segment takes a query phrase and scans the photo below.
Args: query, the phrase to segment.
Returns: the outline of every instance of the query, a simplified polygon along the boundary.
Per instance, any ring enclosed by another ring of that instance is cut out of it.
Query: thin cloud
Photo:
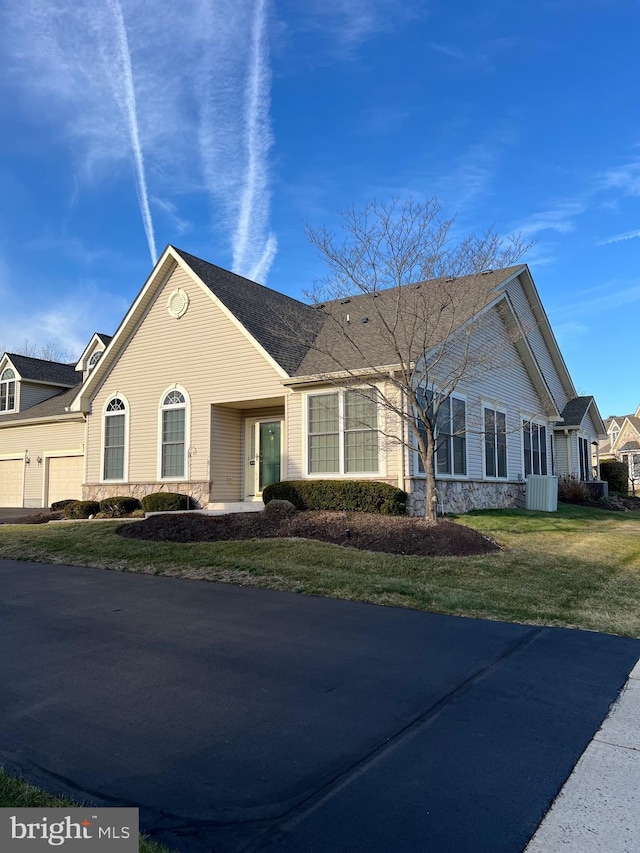
[[[435,51],[459,61],[466,61],[467,57],[465,53],[459,48],[452,46],[430,42],[430,48]]]
[[[116,31],[116,39],[118,48],[116,72],[118,78],[122,80],[123,107],[129,131],[135,166],[138,198],[145,232],[152,262],[155,266],[157,258],[157,252],[152,218],[150,210],[143,154],[140,139],[137,111],[136,97],[127,32],[121,5],[119,0],[108,0],[108,4],[112,12]]]
[[[24,103],[55,141],[66,143],[76,156],[79,168],[70,180],[76,188],[122,179],[128,164],[132,163],[144,231],[151,254],[155,258],[157,224],[171,233],[182,233],[192,226],[177,213],[176,196],[205,193],[211,204],[211,243],[230,252],[239,235],[245,248],[239,253],[245,275],[256,268],[266,277],[277,244],[270,228],[270,181],[268,162],[271,139],[269,110],[270,78],[268,43],[268,0],[227,0],[185,0],[178,6],[165,0],[157,0],[152,16],[145,0],[109,0],[105,5],[88,0],[26,0],[3,13],[5,26],[0,38],[14,62],[13,84],[21,89]],[[247,35],[247,21],[258,18],[259,50]],[[251,83],[254,96],[251,111],[246,97]]]
[[[422,10],[420,4],[414,0],[321,0],[305,0],[301,10],[306,25],[309,29],[324,31],[333,42],[339,52],[350,56],[360,45],[379,34],[392,31],[418,16]]]
[[[640,161],[637,160],[621,166],[607,170],[599,176],[600,187],[604,189],[621,189],[626,196],[640,196]]]
[[[599,246],[607,245],[630,240],[636,238],[640,238],[640,229],[636,230],[630,231],[610,237],[600,241],[595,245]]]
[[[236,231],[233,240],[233,269],[252,278],[257,274],[266,275],[275,255],[277,245],[273,233],[268,236],[266,245],[256,260],[255,248],[251,246],[251,236],[257,231],[263,231],[268,220],[269,198],[269,183],[267,169],[267,158],[272,142],[269,120],[271,74],[268,59],[268,47],[266,39],[266,0],[257,0],[252,26],[249,71],[246,89],[244,140],[246,155],[245,173]]]
[[[528,237],[532,237],[544,231],[553,231],[560,234],[567,234],[574,230],[575,226],[574,219],[586,211],[587,206],[584,202],[577,200],[569,201],[559,202],[547,209],[534,214],[518,223],[512,230],[520,233]]]

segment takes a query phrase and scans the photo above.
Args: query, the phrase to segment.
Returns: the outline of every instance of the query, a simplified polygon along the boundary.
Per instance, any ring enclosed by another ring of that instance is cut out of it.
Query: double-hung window
[[[439,400],[439,405],[436,417],[434,437],[435,441],[435,472],[437,476],[449,476],[453,475],[466,476],[467,471],[466,456],[466,404],[463,398],[456,396],[450,396]],[[424,407],[432,407],[436,394],[429,390],[422,397]],[[418,455],[418,473],[424,473],[424,467],[422,461]],[[418,428],[426,442],[426,433],[422,424],[418,423]]]
[[[483,415],[484,419],[484,446],[485,476],[489,478],[507,478],[507,447],[506,416],[505,412],[494,408],[485,406]]]
[[[105,409],[104,422],[104,445],[103,468],[103,480],[124,480],[125,460],[126,416],[126,402],[120,397],[114,397],[108,403]]]
[[[529,420],[523,420],[523,435],[524,469],[525,477],[531,474],[540,475],[538,474],[546,475],[548,472],[547,457],[547,431],[546,426]]]
[[[173,389],[164,396],[161,411],[161,479],[181,479],[185,477],[186,441],[186,397],[179,389]]]
[[[377,393],[370,389],[361,389],[309,395],[307,412],[308,454],[308,474],[332,474],[379,473],[378,408]]]
[[[15,409],[16,401],[16,387],[15,372],[10,368],[6,368],[0,376],[0,412],[10,412]]]

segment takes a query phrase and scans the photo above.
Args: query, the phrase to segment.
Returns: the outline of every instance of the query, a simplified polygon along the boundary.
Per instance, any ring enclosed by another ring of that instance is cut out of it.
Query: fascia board
[[[319,374],[310,374],[293,377],[281,383],[287,387],[303,385],[310,385],[320,383],[334,383],[350,379],[356,379],[368,376],[373,377],[379,377],[383,378],[392,372],[398,371],[402,368],[402,364],[397,363],[389,365],[383,365],[374,367],[360,368],[352,370],[345,370]],[[409,366],[411,370],[414,366],[413,362]]]
[[[99,361],[67,409],[72,412],[89,410],[90,401],[114,363],[122,347],[122,343],[131,333],[141,319],[157,290],[163,285],[175,268],[177,256],[171,245],[167,246],[140,290],[130,308],[118,327],[110,343],[105,350],[105,354]],[[166,264],[170,260],[174,262],[169,268],[165,269]]]
[[[495,306],[506,325],[516,329],[518,333],[514,345],[521,357],[526,370],[543,403],[549,407],[549,416],[557,420],[561,419],[561,413],[558,408],[540,367],[530,346],[510,298],[505,292]]]
[[[80,371],[84,370],[84,362],[87,356],[89,355],[94,344],[98,342],[102,343],[97,333],[94,333],[91,339],[79,358],[76,364],[76,370]]]
[[[37,424],[54,423],[70,420],[84,421],[84,414],[81,412],[67,412],[56,415],[52,415],[33,418],[16,419],[12,421],[0,422],[0,429],[13,428]]]
[[[521,276],[520,280],[541,333],[568,397],[572,399],[578,396],[576,389],[563,357],[529,269],[525,264],[519,274]]]

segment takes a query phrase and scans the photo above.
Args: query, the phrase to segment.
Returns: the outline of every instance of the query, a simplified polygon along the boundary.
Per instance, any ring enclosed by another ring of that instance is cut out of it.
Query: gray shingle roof
[[[332,301],[315,309],[324,321],[321,330],[296,372],[298,376],[324,374],[343,369],[355,369],[396,364],[409,353],[415,361],[431,348],[445,341],[451,333],[480,311],[496,297],[496,288],[519,269],[522,265],[455,278],[441,278]]]
[[[104,334],[102,333],[98,333],[96,332],[97,337],[101,340],[104,345],[107,346],[110,342],[111,341],[113,336]]]
[[[317,312],[310,306],[194,256],[174,247],[176,251],[206,285],[236,317],[249,332],[287,373],[292,374],[305,356],[308,348],[300,331],[309,329],[315,332],[319,326]]]
[[[77,386],[62,392],[61,392],[42,402],[17,413],[9,414],[0,416],[0,425],[9,422],[20,421],[35,418],[45,418],[65,414],[65,407],[69,405],[77,393],[80,383],[77,382],[78,375],[74,370]]]
[[[574,398],[567,403],[562,413],[563,421],[561,425],[573,426],[581,424],[583,419],[586,414],[589,407],[594,400],[593,396],[582,396]]]
[[[6,353],[22,378],[28,381],[41,382],[63,386],[72,386],[77,384],[78,376],[74,364],[67,364],[30,357],[12,353]]]

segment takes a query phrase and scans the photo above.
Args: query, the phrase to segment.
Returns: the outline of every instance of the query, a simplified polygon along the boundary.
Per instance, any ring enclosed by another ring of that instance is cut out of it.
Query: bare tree
[[[378,430],[386,439],[417,450],[425,475],[426,497],[425,518],[434,524],[437,520],[436,474],[434,462],[440,447],[467,428],[457,414],[452,394],[461,382],[470,383],[490,369],[496,369],[507,357],[504,344],[480,333],[488,318],[486,309],[495,297],[495,276],[477,274],[510,266],[532,246],[519,235],[501,239],[492,228],[479,235],[457,236],[454,218],[443,218],[439,200],[394,199],[389,202],[371,201],[359,210],[352,206],[341,212],[342,235],[338,237],[325,228],[306,227],[307,238],[328,267],[328,274],[308,294],[320,314],[313,328],[301,329],[299,322],[292,334],[303,336],[309,351],[301,367],[303,373],[311,373],[343,388],[359,389],[364,396],[375,396],[384,410],[392,415]]]
[[[58,347],[52,341],[42,344],[38,344],[26,338],[21,345],[10,350],[16,354],[48,361],[67,363],[71,360],[71,354],[67,351]],[[8,350],[4,345],[0,344],[0,354]]]

